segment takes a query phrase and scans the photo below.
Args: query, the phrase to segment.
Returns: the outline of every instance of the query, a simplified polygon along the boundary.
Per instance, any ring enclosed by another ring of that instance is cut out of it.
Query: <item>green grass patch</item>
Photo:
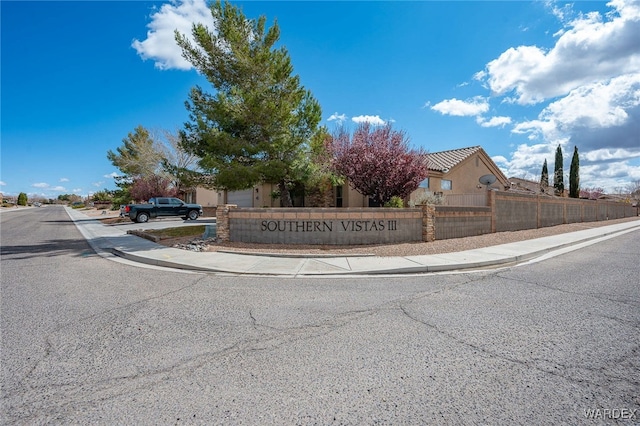
[[[188,226],[172,228],[161,229],[153,230],[147,230],[144,232],[156,236],[162,239],[163,238],[192,237],[201,236],[205,233],[205,225],[196,225],[194,226]]]

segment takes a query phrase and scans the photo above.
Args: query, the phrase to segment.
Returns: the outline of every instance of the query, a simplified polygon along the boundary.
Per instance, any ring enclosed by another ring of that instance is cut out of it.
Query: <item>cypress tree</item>
[[[540,182],[540,186],[542,193],[546,192],[549,186],[549,180],[548,171],[547,160],[545,159],[542,169]]]
[[[26,193],[22,192],[20,193],[19,194],[17,200],[17,204],[22,206],[26,206],[28,201],[28,198]]]
[[[561,196],[564,194],[564,189],[565,189],[564,185],[563,172],[563,157],[562,150],[559,144],[556,151],[555,159],[554,176],[554,186],[555,194]]]
[[[579,198],[579,159],[577,146],[574,146],[574,151],[571,163],[570,170],[570,177],[569,175],[570,182],[569,197],[574,198]]]

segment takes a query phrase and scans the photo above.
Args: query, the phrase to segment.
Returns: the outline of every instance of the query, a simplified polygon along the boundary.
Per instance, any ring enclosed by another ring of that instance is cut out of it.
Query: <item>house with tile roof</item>
[[[436,195],[445,197],[479,194],[483,194],[489,189],[504,191],[511,187],[509,180],[483,149],[479,146],[469,147],[425,154],[425,159],[429,173],[428,178],[423,181],[418,189],[412,193],[408,201],[416,203],[426,196]],[[365,207],[369,205],[368,198],[363,196],[346,184],[341,187],[335,188],[335,207]],[[495,175],[496,181],[488,187],[479,183],[479,178],[485,175]]]
[[[489,189],[498,190],[505,190],[511,187],[510,182],[481,146],[469,147],[425,154],[425,159],[429,172],[428,178],[423,181],[418,189],[412,193],[408,201],[413,202],[418,202],[426,196],[433,195],[445,196],[483,194]],[[216,202],[234,204],[240,207],[279,207],[279,198],[270,196],[277,189],[276,185],[262,184],[246,190],[229,192],[221,191],[216,193],[212,191],[211,196],[216,196]],[[325,207],[369,207],[369,199],[346,184],[334,187],[332,199]],[[292,197],[295,206],[309,205],[303,194],[299,194],[294,191]],[[479,178],[485,175],[495,175],[496,181],[488,187],[479,183]],[[206,205],[205,200],[199,198],[195,202]]]
[[[504,174],[483,149],[479,146],[469,147],[425,154],[425,158],[429,171],[429,177],[421,183],[420,187],[411,194],[410,200],[416,202],[426,195],[434,195],[445,196],[482,194],[489,189],[502,191],[510,188],[511,184]],[[496,177],[495,182],[486,186],[480,183],[480,176],[491,175]]]
[[[521,178],[514,177],[510,177],[509,181],[511,185],[511,191],[532,194],[536,195],[539,194],[553,195],[553,186],[550,191],[548,188],[544,189],[539,182],[534,181]]]

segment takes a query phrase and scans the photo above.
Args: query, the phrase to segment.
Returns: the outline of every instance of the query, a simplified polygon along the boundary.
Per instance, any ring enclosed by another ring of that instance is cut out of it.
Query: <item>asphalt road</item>
[[[545,261],[512,268],[474,273],[396,277],[312,279],[237,277],[182,273],[121,264],[93,253],[62,208],[48,207],[0,215],[1,262],[2,424],[440,424],[640,424],[640,232],[633,232]]]

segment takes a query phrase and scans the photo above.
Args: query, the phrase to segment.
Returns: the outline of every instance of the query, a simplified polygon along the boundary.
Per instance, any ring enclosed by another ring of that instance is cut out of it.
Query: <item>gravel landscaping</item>
[[[403,256],[435,254],[461,251],[556,235],[560,234],[636,220],[640,220],[636,217],[606,221],[569,224],[537,229],[508,232],[502,232],[470,237],[415,243],[396,244],[390,245],[340,246],[294,245],[285,246],[277,244],[220,243],[211,240],[203,242],[188,238],[168,240],[163,240],[159,243],[170,247],[180,244],[180,248],[190,249],[184,245],[191,244],[192,250],[210,252],[222,250],[236,252],[292,254],[332,254],[355,255],[361,254],[381,256]]]

